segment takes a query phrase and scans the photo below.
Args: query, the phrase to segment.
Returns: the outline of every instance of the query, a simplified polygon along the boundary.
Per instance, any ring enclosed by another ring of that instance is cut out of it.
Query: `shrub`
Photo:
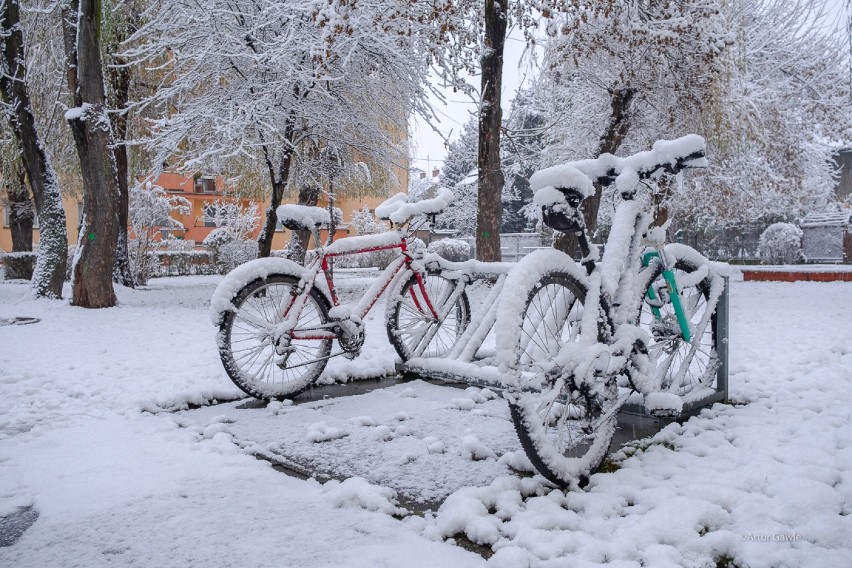
[[[149,278],[153,276],[157,273],[159,266],[158,257],[153,254],[152,241],[144,237],[142,238],[134,238],[128,239],[128,254],[130,262],[130,268],[133,280],[136,285],[143,285],[147,284]]]
[[[471,259],[471,247],[466,241],[458,239],[446,238],[430,243],[427,249],[428,252],[436,254],[450,261],[461,262]]]
[[[219,227],[211,232],[204,240],[202,244],[210,253],[213,263],[220,274],[226,274],[238,266],[257,257],[257,241],[242,238],[226,227]]]
[[[1,255],[4,268],[4,278],[8,280],[16,279],[31,280],[36,262],[37,252],[19,252],[5,253]]]
[[[769,226],[762,234],[759,241],[758,253],[762,263],[767,264],[789,264],[801,262],[803,258],[802,247],[802,232],[800,228],[792,224],[786,223],[776,223]]]
[[[129,190],[128,218],[129,222],[128,257],[133,281],[137,284],[144,285],[150,277],[154,275],[158,268],[158,258],[153,253],[159,245],[158,240],[162,229],[171,229],[180,230],[184,229],[181,222],[171,216],[174,214],[188,215],[191,210],[190,202],[183,197],[170,195],[161,187],[146,182],[134,185]]]
[[[171,236],[161,241],[161,249],[166,251],[175,252],[190,252],[196,250],[196,242],[193,240],[188,240],[177,238]]]
[[[158,277],[171,276],[198,275],[208,275],[216,273],[216,267],[211,260],[211,254],[206,251],[201,251],[191,250],[189,251],[159,251],[152,254],[157,256],[158,261],[156,271],[153,275]]]

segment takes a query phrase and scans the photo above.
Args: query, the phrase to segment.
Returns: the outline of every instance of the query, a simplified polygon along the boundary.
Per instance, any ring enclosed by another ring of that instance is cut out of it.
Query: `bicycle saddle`
[[[444,187],[437,189],[435,197],[414,202],[409,202],[406,194],[398,193],[376,207],[375,212],[378,217],[383,220],[388,220],[397,225],[403,225],[417,215],[435,215],[441,213],[453,199],[453,192]]]
[[[330,223],[330,217],[327,210],[319,207],[291,204],[280,205],[276,210],[277,216],[284,227],[291,230],[313,230]]]

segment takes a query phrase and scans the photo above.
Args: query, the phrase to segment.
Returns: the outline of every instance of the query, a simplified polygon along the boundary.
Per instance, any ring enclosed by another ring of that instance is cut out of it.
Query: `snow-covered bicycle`
[[[211,301],[211,318],[218,327],[217,341],[224,368],[236,385],[249,395],[266,400],[296,396],[317,380],[331,357],[342,355],[352,359],[357,356],[365,340],[364,318],[385,291],[390,289],[386,313],[386,326],[389,339],[402,360],[440,356],[448,352],[470,323],[470,308],[465,289],[470,280],[467,274],[439,256],[411,250],[408,242],[412,220],[439,214],[453,198],[451,191],[441,188],[434,198],[409,203],[405,194],[397,194],[376,208],[376,214],[398,228],[381,234],[348,237],[332,242],[320,243],[320,228],[330,222],[326,209],[296,205],[283,205],[277,209],[278,218],[290,230],[310,230],[317,245],[305,266],[280,258],[258,259],[237,267],[219,284]],[[401,251],[358,300],[350,304],[340,304],[329,263],[334,257],[395,249]],[[333,340],[338,341],[341,351],[331,353]]]
[[[715,264],[684,244],[664,244],[665,228],[651,228],[652,216],[646,211],[651,195],[649,180],[687,168],[706,166],[704,139],[694,134],[672,141],[657,141],[652,150],[621,159],[608,154],[535,172],[531,179],[535,203],[542,208],[544,222],[556,230],[576,235],[583,258],[579,264],[558,250],[539,250],[525,257],[510,271],[500,297],[495,328],[505,394],[519,438],[532,463],[546,477],[559,485],[582,484],[603,462],[615,431],[617,413],[631,396],[640,396],[647,410],[656,415],[679,415],[685,402],[696,401],[712,392],[718,366],[716,308],[724,289],[725,265]],[[615,183],[618,202],[602,258],[587,237],[580,203],[594,191],[592,179],[606,186]]]

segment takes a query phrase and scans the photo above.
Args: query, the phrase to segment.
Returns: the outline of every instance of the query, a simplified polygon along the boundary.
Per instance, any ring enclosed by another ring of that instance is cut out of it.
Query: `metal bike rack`
[[[702,409],[718,402],[726,403],[728,399],[729,345],[729,279],[726,275],[724,279],[724,286],[723,291],[718,301],[716,311],[713,317],[713,322],[716,328],[717,342],[716,350],[719,360],[719,365],[716,372],[716,384],[713,392],[697,400],[684,403],[683,409],[680,416],[662,419],[666,421],[670,421],[687,418],[698,413]],[[627,403],[621,410],[621,414],[650,416],[641,404],[633,404]]]
[[[500,276],[483,304],[485,312],[484,316],[468,327],[448,355],[442,358],[416,358],[400,365],[397,370],[405,377],[430,379],[449,383],[482,387],[487,387],[499,392],[502,389],[499,370],[485,361],[477,360],[475,356],[488,332],[495,324],[495,310],[488,308],[494,305],[500,292],[505,276]],[[703,408],[718,402],[728,402],[729,304],[729,279],[725,276],[723,291],[718,302],[716,311],[713,317],[717,335],[717,354],[719,358],[719,365],[716,372],[716,386],[712,393],[697,400],[685,403],[681,415],[667,420],[676,420],[696,414]],[[621,414],[637,416],[650,417],[642,405],[628,403],[621,409]]]
[[[492,388],[497,391],[501,390],[501,382],[498,369],[476,359],[476,355],[496,320],[496,312],[495,307],[507,275],[501,274],[497,278],[491,290],[482,304],[482,316],[474,319],[448,354],[440,358],[414,358],[400,365],[397,370],[404,376],[430,379],[450,383]]]

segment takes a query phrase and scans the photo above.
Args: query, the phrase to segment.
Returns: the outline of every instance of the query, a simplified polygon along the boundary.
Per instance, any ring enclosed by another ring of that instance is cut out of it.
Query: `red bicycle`
[[[453,198],[448,189],[440,189],[436,197],[409,204],[406,194],[398,194],[375,209],[379,217],[390,221],[398,229],[374,235],[348,237],[324,244],[320,242],[319,229],[330,222],[328,212],[322,208],[285,204],[277,209],[278,217],[289,230],[310,230],[316,243],[315,253],[305,266],[280,258],[257,259],[240,266],[227,275],[217,288],[211,303],[211,314],[214,324],[219,326],[217,341],[224,368],[235,384],[250,396],[266,400],[292,397],[302,392],[319,378],[329,358],[342,355],[352,359],[358,355],[365,339],[364,318],[386,290],[391,290],[387,308],[386,326],[389,340],[403,360],[446,355],[470,323],[470,308],[465,289],[470,280],[458,264],[409,249],[410,231],[403,230],[415,219],[439,214]],[[398,249],[402,252],[379,276],[358,300],[350,304],[340,304],[329,263],[334,257]],[[338,341],[340,352],[331,353],[334,340]]]

